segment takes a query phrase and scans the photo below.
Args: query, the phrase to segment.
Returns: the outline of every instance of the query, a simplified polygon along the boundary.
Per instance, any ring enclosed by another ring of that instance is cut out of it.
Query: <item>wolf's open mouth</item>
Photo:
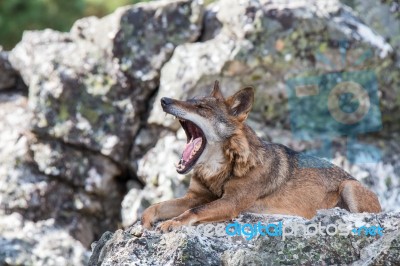
[[[184,174],[190,171],[193,167],[203,152],[207,142],[204,134],[200,128],[194,123],[188,120],[184,120],[179,117],[179,121],[186,134],[187,138],[187,143],[184,148],[181,158],[178,164],[175,165],[176,169],[179,174]]]

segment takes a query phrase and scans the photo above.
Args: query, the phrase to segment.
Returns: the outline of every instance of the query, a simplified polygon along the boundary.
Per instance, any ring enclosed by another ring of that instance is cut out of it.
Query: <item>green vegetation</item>
[[[63,0],[0,0],[0,45],[7,49],[11,49],[21,38],[24,30],[38,30],[46,28],[50,28],[62,31],[68,31],[75,21],[81,17],[93,15],[100,17],[112,12],[118,7],[139,2],[150,1],[148,0],[115,0],[111,1],[103,0],[71,0],[67,1]]]

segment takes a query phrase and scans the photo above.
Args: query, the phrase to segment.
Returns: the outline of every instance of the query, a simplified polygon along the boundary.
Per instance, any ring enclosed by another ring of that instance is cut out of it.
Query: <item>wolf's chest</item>
[[[224,165],[219,167],[218,166],[218,170],[215,170],[210,167],[199,167],[196,172],[196,176],[197,176],[201,184],[202,184],[211,192],[218,197],[221,197],[223,193],[223,189],[226,182],[229,178],[230,171],[228,167]]]
[[[225,182],[229,173],[229,164],[226,159],[224,155],[220,146],[216,145],[209,145],[203,153],[198,162],[196,166],[195,170],[200,182],[206,187],[214,194],[219,197],[222,196],[223,188]]]
[[[207,176],[199,175],[199,180],[201,184],[205,187],[213,194],[219,198],[222,197],[222,196],[224,189],[223,189],[227,179],[228,179],[227,175],[220,173],[222,174],[211,176]]]

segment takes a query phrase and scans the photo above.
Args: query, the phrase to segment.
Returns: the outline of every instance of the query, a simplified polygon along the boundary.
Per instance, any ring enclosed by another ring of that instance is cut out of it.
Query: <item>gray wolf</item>
[[[161,98],[162,109],[167,113],[177,117],[187,136],[187,141],[176,169],[179,174],[193,173],[187,193],[181,198],[170,200],[152,205],[144,211],[141,221],[145,228],[151,228],[158,220],[167,220],[159,224],[159,229],[165,232],[184,225],[231,220],[243,212],[296,215],[311,219],[318,210],[339,207],[346,209],[351,212],[367,212],[376,213],[382,210],[376,195],[342,169],[319,158],[308,156],[300,158],[300,153],[280,144],[268,143],[260,139],[245,121],[252,107],[254,99],[254,89],[250,87],[243,88],[226,99],[222,94],[217,80],[210,95],[185,101],[167,98]]]

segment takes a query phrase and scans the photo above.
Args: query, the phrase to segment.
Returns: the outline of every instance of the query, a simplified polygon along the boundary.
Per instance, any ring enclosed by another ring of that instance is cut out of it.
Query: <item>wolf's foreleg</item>
[[[152,205],[145,210],[142,216],[141,220],[142,224],[145,228],[149,229],[153,226],[156,221],[160,220],[169,219],[177,216],[182,214],[187,210],[196,206],[198,206],[207,202],[207,198],[201,197],[193,193],[189,192],[183,197],[177,199],[169,200]]]
[[[184,225],[190,225],[199,223],[224,221],[235,218],[242,212],[248,209],[256,202],[257,198],[260,193],[257,189],[251,188],[253,190],[248,190],[249,183],[247,179],[239,180],[231,180],[226,183],[224,195],[221,198],[203,205],[192,208],[187,210],[177,217],[171,220],[167,220],[159,225],[160,231],[166,232]]]

